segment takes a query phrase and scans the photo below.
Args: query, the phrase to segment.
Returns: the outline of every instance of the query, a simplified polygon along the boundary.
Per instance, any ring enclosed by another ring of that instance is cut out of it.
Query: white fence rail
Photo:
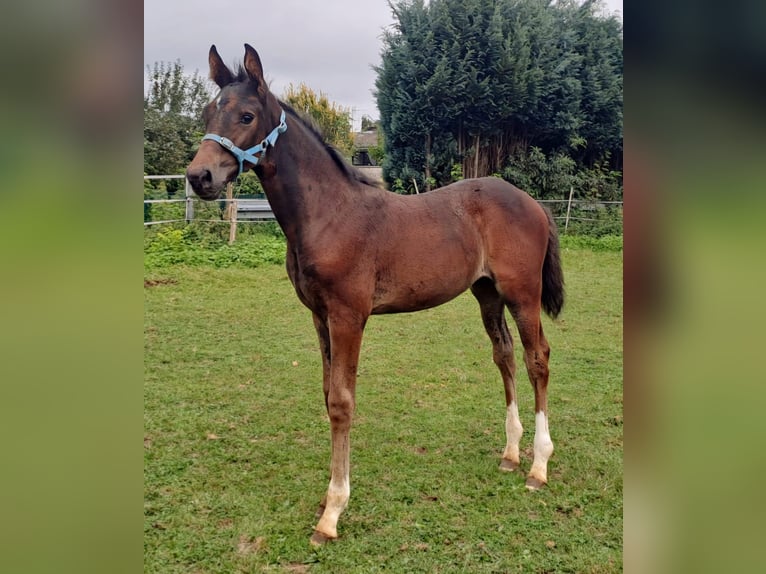
[[[148,205],[185,203],[184,218],[143,221],[145,227],[155,225],[196,221],[197,222],[224,223],[256,223],[275,219],[268,200],[251,198],[221,198],[214,201],[224,205],[232,203],[232,209],[221,209],[221,217],[217,219],[208,219],[195,217],[195,203],[203,201],[194,195],[192,188],[184,175],[159,175],[155,176],[144,176],[144,180],[165,180],[184,179],[184,199],[144,199],[145,211]],[[569,199],[550,199],[536,200],[540,203],[549,206],[553,212],[555,221],[564,222],[564,234],[568,231],[571,223],[601,224],[622,228],[622,201],[598,201],[573,199],[573,190],[570,190]],[[566,207],[565,214],[561,213]],[[228,213],[228,217],[223,216]]]

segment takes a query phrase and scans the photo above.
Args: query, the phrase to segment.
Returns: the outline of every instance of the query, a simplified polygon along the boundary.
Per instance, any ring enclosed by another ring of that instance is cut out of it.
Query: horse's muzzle
[[[188,166],[186,173],[186,177],[195,193],[203,200],[214,200],[219,196],[221,187],[214,187],[213,176],[210,170],[204,167],[198,167]]]

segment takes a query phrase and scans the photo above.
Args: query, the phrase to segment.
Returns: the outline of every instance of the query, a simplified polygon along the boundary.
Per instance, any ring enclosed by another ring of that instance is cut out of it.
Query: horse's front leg
[[[350,495],[350,431],[355,403],[355,387],[358,360],[365,320],[357,317],[330,317],[328,321],[330,341],[330,365],[329,388],[326,397],[327,408],[331,426],[331,477],[325,500],[325,507],[311,540],[312,544],[322,544],[328,540],[337,538],[337,522],[348,502]]]

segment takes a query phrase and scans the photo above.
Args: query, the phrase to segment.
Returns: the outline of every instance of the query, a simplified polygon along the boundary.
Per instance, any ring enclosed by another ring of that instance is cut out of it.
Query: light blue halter
[[[246,150],[243,150],[235,145],[230,139],[214,134],[209,133],[203,136],[202,140],[212,140],[218,143],[234,155],[237,159],[239,163],[239,170],[238,175],[242,173],[244,160],[257,166],[261,158],[254,154],[265,152],[267,148],[275,145],[279,135],[287,130],[286,117],[284,110],[281,110],[280,124],[275,128],[257,145]]]

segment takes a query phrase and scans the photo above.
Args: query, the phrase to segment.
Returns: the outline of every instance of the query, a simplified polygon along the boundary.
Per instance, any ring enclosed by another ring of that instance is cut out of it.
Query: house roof
[[[358,149],[365,149],[377,146],[377,131],[367,131],[365,132],[358,132],[354,133],[354,146]]]

